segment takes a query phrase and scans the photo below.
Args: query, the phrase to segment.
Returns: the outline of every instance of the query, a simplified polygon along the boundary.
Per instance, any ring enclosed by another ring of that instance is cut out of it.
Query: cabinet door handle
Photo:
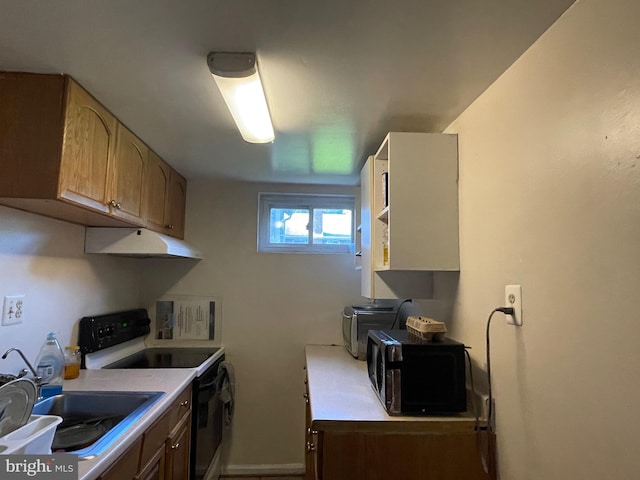
[[[307,447],[306,445],[307,451],[308,452],[312,452],[316,450],[315,444],[311,443],[312,442],[307,442]]]
[[[318,431],[316,430],[312,430],[311,427],[308,427],[307,429],[307,433],[309,436],[312,435],[317,435],[318,433]]]
[[[180,447],[180,443],[179,442],[177,443],[176,444],[171,446],[171,448],[172,450],[176,450]]]
[[[118,202],[116,200],[112,200],[107,204],[110,206],[117,209],[121,209],[122,207],[122,205]]]
[[[184,401],[179,404],[180,407],[184,407],[188,406],[189,402],[190,401],[186,400]]]
[[[175,228],[174,225],[170,224],[167,224],[166,226],[165,224],[165,228],[172,230]]]

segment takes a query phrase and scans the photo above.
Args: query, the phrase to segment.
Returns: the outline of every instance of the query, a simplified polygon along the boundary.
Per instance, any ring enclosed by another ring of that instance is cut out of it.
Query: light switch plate
[[[20,324],[24,322],[25,304],[25,295],[15,295],[11,296],[5,296],[4,298],[2,314],[2,325],[5,326]]]

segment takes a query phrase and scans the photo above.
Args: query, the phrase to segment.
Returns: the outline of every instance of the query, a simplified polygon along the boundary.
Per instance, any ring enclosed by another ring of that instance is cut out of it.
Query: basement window
[[[353,196],[330,195],[291,194],[259,193],[258,235],[258,251],[263,252],[292,253],[350,253],[354,240],[354,211],[355,201]]]

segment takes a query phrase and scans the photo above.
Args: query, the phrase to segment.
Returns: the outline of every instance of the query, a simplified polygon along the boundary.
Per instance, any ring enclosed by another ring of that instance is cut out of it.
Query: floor
[[[243,480],[302,480],[304,477],[304,475],[300,475],[298,476],[261,476],[257,477],[253,476],[250,477],[246,476],[220,476],[220,480],[234,479]]]

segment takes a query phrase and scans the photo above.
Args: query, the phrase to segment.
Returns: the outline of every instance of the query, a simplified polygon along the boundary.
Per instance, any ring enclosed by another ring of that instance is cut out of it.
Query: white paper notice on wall
[[[186,296],[167,296],[155,301],[152,316],[155,322],[155,340],[214,340],[216,333],[216,308],[219,304],[216,298],[208,297]]]

